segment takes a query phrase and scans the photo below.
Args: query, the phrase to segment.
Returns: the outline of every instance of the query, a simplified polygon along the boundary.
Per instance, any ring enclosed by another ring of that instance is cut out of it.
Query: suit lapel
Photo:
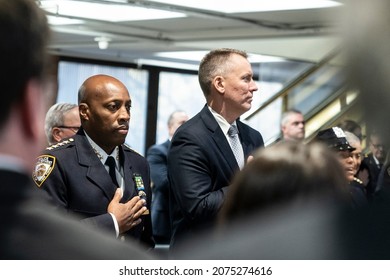
[[[206,105],[201,112],[201,117],[203,120],[205,125],[212,133],[212,137],[216,144],[217,149],[219,150],[225,159],[231,170],[233,172],[239,168],[238,164],[227,140],[220,127],[212,114],[209,110]]]
[[[240,139],[243,149],[245,161],[250,153],[251,153],[253,149],[253,145],[248,143],[246,135],[247,135],[247,130],[245,130],[243,124],[238,119],[236,122],[238,130],[239,130],[239,135]]]
[[[97,187],[101,189],[106,196],[111,200],[114,195],[116,188],[113,184],[109,175],[102,163],[93,150],[86,137],[83,131],[81,129],[75,136],[75,142],[78,158],[79,164],[88,167],[88,170],[86,176],[89,180],[93,182]]]

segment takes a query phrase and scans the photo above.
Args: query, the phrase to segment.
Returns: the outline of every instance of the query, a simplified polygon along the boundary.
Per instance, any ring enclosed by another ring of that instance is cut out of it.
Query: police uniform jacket
[[[88,141],[82,128],[74,137],[65,140],[55,145],[48,147],[38,159],[33,176],[35,183],[42,189],[48,192],[56,205],[67,212],[78,215],[83,222],[101,229],[105,229],[115,234],[115,228],[112,216],[107,212],[107,208],[114,195],[117,187],[113,184],[110,176]],[[123,167],[125,188],[121,202],[125,203],[138,194],[138,190],[133,178],[134,174],[138,174],[142,177],[148,210],[151,205],[151,196],[149,166],[146,159],[125,145],[121,145],[119,149],[120,161]],[[122,238],[130,237],[141,241],[148,246],[154,246],[150,214],[142,216],[142,222],[128,231]]]
[[[0,169],[0,180],[2,185],[0,189],[0,260],[28,260],[32,259],[43,260],[111,260],[119,259],[128,260],[150,259],[154,257],[141,246],[132,242],[123,243],[109,236],[85,226],[68,216],[61,215],[53,210],[53,206],[47,202],[46,193],[34,188],[30,174],[20,170],[7,169]]]

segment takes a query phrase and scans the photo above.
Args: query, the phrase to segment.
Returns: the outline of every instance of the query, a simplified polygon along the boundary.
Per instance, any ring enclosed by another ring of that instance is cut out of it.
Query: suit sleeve
[[[154,183],[154,188],[155,188],[164,193],[168,191],[167,162],[167,157],[162,150],[155,146],[152,146],[149,150],[147,154],[147,159],[150,166],[150,171],[151,179]]]
[[[202,139],[197,139],[197,136],[185,132],[175,135],[168,154],[168,174],[170,182],[170,189],[183,215],[190,223],[194,223],[204,220],[209,220],[215,218],[223,203],[225,194],[227,191],[227,186],[213,186],[212,173],[210,166],[208,151],[211,152],[212,147],[208,147],[207,151],[199,143]]]

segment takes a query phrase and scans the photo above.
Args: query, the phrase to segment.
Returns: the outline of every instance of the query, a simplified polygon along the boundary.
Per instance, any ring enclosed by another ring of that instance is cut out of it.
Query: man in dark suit
[[[156,243],[163,244],[170,244],[171,229],[169,211],[169,184],[167,172],[167,156],[172,137],[179,126],[180,126],[188,120],[188,115],[183,111],[175,111],[169,115],[167,124],[168,128],[168,138],[165,142],[151,146],[147,152],[147,159],[149,163],[151,172],[151,177],[153,184],[152,192],[153,196],[151,212],[153,235]]]
[[[372,201],[377,190],[377,186],[378,178],[382,168],[384,161],[385,163],[386,151],[386,146],[384,142],[383,137],[378,132],[374,131],[370,133],[369,138],[368,144],[370,153],[363,159],[362,164],[368,171],[369,175],[368,176],[368,182],[366,186],[367,195],[369,200]]]
[[[0,35],[5,39],[0,46],[0,83],[4,92],[0,106],[0,185],[0,259],[12,260],[23,259],[38,259],[42,260],[55,259],[85,259],[89,260],[98,259],[148,259],[152,258],[138,244],[124,244],[112,238],[92,230],[74,220],[58,214],[42,195],[45,194],[32,186],[31,173],[37,155],[45,145],[44,120],[48,105],[47,101],[53,97],[45,95],[46,65],[47,59],[46,48],[50,33],[45,14],[33,0],[0,0]]]
[[[238,50],[230,49],[216,49],[207,54],[200,63],[199,72],[199,81],[207,103],[197,115],[178,128],[173,138],[168,156],[168,174],[170,182],[170,209],[172,221],[172,230],[171,247],[175,248],[181,240],[191,238],[197,231],[212,227],[215,223],[216,217],[224,201],[228,187],[234,174],[241,169],[252,152],[256,149],[264,145],[261,134],[239,120],[240,116],[250,109],[254,91],[258,89],[253,79],[253,72],[246,53]]]
[[[33,177],[37,186],[49,193],[54,202],[59,208],[71,213],[77,214],[85,223],[107,231],[122,239],[135,239],[140,241],[148,247],[153,247],[151,220],[149,211],[151,202],[151,196],[149,167],[146,159],[123,144],[129,128],[131,100],[128,91],[123,83],[113,77],[105,75],[97,75],[89,78],[81,85],[79,92],[79,107],[81,123],[81,128],[76,135],[46,149],[37,161]]]

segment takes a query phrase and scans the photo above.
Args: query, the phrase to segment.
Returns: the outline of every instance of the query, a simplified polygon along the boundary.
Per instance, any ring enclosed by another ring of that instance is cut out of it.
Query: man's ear
[[[213,79],[212,83],[216,89],[220,94],[224,94],[225,92],[225,81],[223,77],[221,76],[217,76]]]
[[[52,132],[53,139],[57,142],[60,142],[62,139],[61,133],[62,131],[61,129],[57,127],[53,127]]]
[[[80,103],[79,106],[79,112],[81,121],[89,120],[88,111],[89,109],[88,104],[84,103]]]

